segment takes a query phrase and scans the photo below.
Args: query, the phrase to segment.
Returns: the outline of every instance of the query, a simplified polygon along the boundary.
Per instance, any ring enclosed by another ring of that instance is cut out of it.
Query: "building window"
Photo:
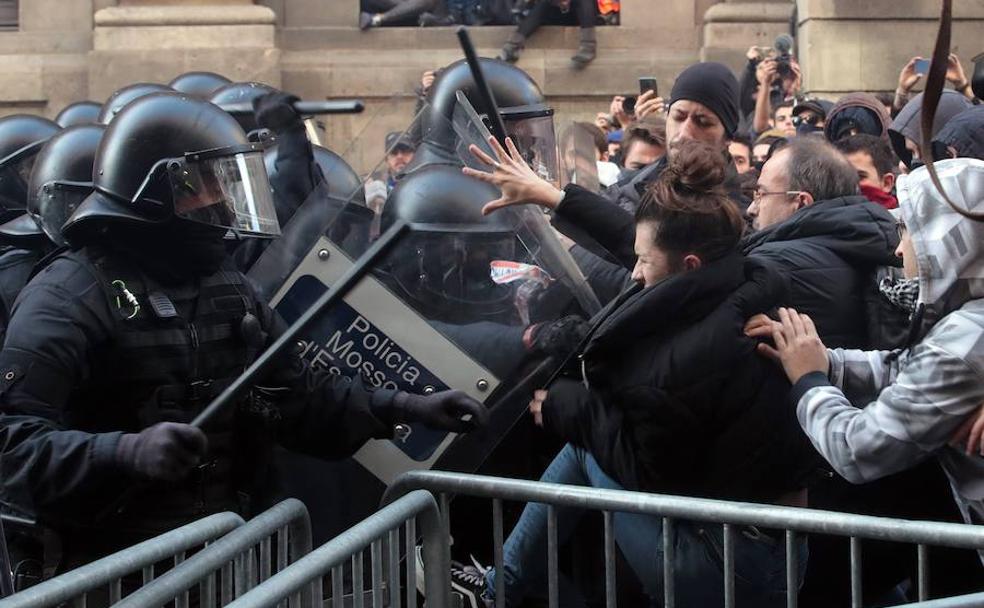
[[[15,30],[18,26],[18,0],[0,0],[0,30]]]

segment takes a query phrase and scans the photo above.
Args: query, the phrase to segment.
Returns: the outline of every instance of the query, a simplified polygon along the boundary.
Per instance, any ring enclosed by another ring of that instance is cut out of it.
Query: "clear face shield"
[[[38,153],[44,146],[47,140],[42,140],[27,145],[12,153],[0,161],[0,204],[4,211],[18,211],[24,209],[27,199],[29,179]]]
[[[557,142],[554,126],[554,113],[552,109],[542,104],[499,109],[507,135],[512,139],[528,164],[538,176],[554,184],[560,184],[560,175],[558,168]]]
[[[188,154],[180,158],[165,159],[157,163],[134,199],[155,202],[168,199],[172,202],[174,215],[180,218],[229,230],[236,234],[258,237],[274,237],[280,234],[271,188],[265,167],[262,149],[259,145],[242,145]]]
[[[32,216],[51,241],[60,246],[67,245],[61,231],[62,227],[71,215],[93,190],[93,184],[89,182],[62,182],[57,181],[45,183],[41,187],[41,191],[37,197],[38,203],[38,209],[31,212]]]

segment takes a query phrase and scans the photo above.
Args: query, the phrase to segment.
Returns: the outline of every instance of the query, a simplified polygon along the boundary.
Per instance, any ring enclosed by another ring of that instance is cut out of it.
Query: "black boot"
[[[576,69],[581,69],[596,58],[597,45],[594,27],[580,29],[580,43],[577,51],[571,59]]]
[[[517,31],[512,33],[503,46],[498,57],[501,60],[511,63],[515,63],[519,58],[521,52],[525,46],[526,37]]]

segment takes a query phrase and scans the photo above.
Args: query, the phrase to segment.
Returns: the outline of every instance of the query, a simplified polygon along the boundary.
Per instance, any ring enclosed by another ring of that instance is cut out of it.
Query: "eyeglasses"
[[[756,190],[753,194],[753,201],[758,201],[766,196],[780,195],[791,196],[800,194],[800,191],[772,191],[774,192]]]

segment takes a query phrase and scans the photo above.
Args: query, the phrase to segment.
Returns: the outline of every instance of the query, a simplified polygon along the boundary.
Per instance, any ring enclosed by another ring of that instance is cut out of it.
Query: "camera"
[[[794,73],[791,66],[792,56],[792,49],[794,41],[790,35],[782,34],[776,38],[774,45],[777,74],[781,79],[786,79],[793,76]]]

